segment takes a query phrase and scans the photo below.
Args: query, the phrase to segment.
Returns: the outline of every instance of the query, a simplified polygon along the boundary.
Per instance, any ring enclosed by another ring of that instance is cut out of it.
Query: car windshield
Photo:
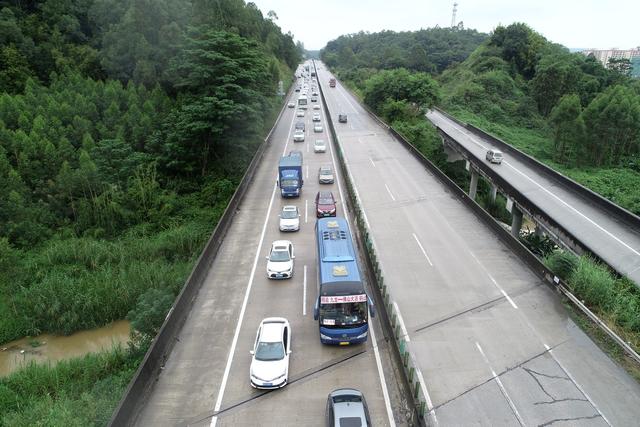
[[[262,361],[271,361],[280,360],[284,358],[284,347],[282,342],[259,342],[255,354],[255,359]]]
[[[294,210],[283,210],[281,216],[281,218],[286,219],[292,219],[297,218],[298,215],[296,211]]]
[[[327,205],[334,204],[334,203],[333,199],[329,198],[320,198],[318,202],[319,204],[323,205]]]
[[[354,303],[320,304],[320,321],[322,326],[335,327],[360,325],[367,322],[367,302],[358,302]]]
[[[315,142],[315,145],[318,146],[323,146],[325,144],[324,141],[319,140]]]
[[[330,168],[321,168],[320,171],[320,173],[324,175],[328,175],[332,174],[332,172]]]
[[[290,257],[288,251],[280,250],[276,250],[271,252],[270,259],[271,262],[285,262],[290,261]]]
[[[285,187],[297,187],[298,185],[298,180],[296,179],[283,179],[281,182],[282,186]]]

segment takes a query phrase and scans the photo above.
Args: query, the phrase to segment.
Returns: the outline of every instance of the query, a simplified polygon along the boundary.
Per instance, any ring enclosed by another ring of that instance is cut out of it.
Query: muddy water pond
[[[36,337],[24,338],[0,345],[0,376],[5,376],[32,361],[39,363],[45,363],[49,362],[53,364],[57,361],[82,356],[86,354],[107,350],[118,344],[126,344],[129,339],[130,326],[128,321],[122,320],[97,329],[77,332],[69,336],[61,336],[45,334]]]

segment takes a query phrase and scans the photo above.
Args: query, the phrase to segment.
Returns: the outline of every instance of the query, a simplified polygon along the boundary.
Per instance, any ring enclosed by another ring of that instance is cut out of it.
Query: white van
[[[491,163],[499,164],[501,163],[503,158],[503,154],[501,151],[494,149],[489,149],[486,154],[486,160],[487,160]]]

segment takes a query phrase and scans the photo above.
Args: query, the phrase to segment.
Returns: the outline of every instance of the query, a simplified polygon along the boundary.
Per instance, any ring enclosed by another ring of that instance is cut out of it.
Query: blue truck
[[[281,197],[299,197],[303,183],[302,172],[302,158],[299,156],[289,156],[291,155],[281,157],[278,168],[278,184],[281,191]]]

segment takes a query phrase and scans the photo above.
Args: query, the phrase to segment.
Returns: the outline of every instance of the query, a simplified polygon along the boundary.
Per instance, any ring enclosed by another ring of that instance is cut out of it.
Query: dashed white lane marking
[[[518,309],[518,307],[508,294],[504,290],[475,255],[470,249],[467,249],[469,253],[490,279],[496,288],[499,290],[512,306],[513,308]]]
[[[308,199],[305,199],[305,223],[308,223]]]
[[[413,236],[420,249],[430,265],[431,266],[433,266],[433,264],[426,252],[420,241],[415,233],[412,233]]]
[[[508,394],[498,375],[496,374],[482,348],[478,342],[475,342],[476,346],[483,358],[485,362],[488,366],[492,374],[493,378],[496,382],[501,390],[501,391],[518,420],[521,426],[525,426],[526,425],[510,396]]]
[[[384,184],[385,187],[389,195],[394,202],[396,200],[394,196],[389,188],[387,184]]]
[[[254,278],[258,260],[260,256],[268,222],[273,205],[275,195],[278,187],[276,182],[273,188],[271,197],[265,218],[258,246],[249,278],[243,302],[237,323],[232,342],[229,352],[222,380],[216,401],[214,407],[214,412],[217,413],[220,409],[234,356],[240,331],[242,324]],[[291,122],[287,140],[284,147],[282,155],[286,153],[289,141],[291,140],[291,134],[295,118],[294,116]],[[210,427],[215,427],[217,423],[217,416],[213,416],[210,423]]]

